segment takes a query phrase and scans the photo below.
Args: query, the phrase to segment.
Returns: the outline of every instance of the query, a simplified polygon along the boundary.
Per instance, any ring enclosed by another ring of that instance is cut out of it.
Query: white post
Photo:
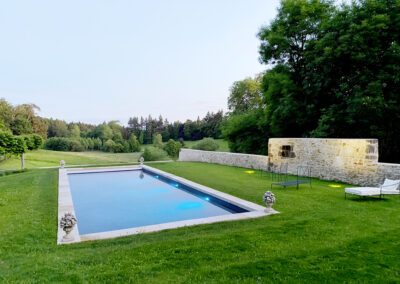
[[[25,167],[24,154],[25,153],[22,153],[21,158],[21,167],[23,171]]]

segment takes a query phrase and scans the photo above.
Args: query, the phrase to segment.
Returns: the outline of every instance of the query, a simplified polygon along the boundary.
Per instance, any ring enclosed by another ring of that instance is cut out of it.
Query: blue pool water
[[[79,234],[85,234],[109,231],[177,221],[246,212],[246,210],[211,196],[148,171],[132,170],[123,171],[88,173],[78,173],[68,174],[71,192],[76,216],[78,220]]]

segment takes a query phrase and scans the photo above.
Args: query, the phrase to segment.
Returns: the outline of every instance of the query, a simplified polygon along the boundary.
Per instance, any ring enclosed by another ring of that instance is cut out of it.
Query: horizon
[[[268,1],[252,0],[245,3],[224,1],[206,1],[190,3],[180,0],[170,2],[134,3],[126,0],[116,3],[101,1],[58,3],[48,1],[16,3],[8,1],[1,13],[0,27],[4,43],[0,48],[1,71],[0,88],[0,97],[14,105],[32,103],[40,107],[39,116],[74,122],[97,124],[115,119],[125,126],[131,116],[156,117],[161,116],[171,121],[195,120],[208,112],[227,111],[228,90],[234,82],[267,70],[267,66],[260,63],[258,51],[259,41],[256,35],[261,27],[269,23],[275,16],[279,1]]]

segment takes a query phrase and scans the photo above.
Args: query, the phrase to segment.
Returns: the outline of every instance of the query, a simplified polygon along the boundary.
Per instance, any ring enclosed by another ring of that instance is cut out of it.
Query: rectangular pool
[[[264,207],[192,182],[148,166],[132,166],[126,167],[82,169],[60,169],[59,176],[59,219],[67,212],[73,213],[78,220],[74,235],[76,241],[102,239],[192,225],[265,216],[276,212],[265,212]],[[59,227],[58,238],[58,243],[62,245],[62,231]]]
[[[68,175],[76,216],[79,221],[79,234],[86,234],[145,226],[177,221],[224,215],[229,214],[248,212],[249,211],[188,187],[145,170],[128,170],[124,171],[84,173],[72,173]]]

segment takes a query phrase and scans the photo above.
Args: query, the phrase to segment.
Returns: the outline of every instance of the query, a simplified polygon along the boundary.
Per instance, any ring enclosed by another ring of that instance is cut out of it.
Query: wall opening
[[[295,157],[293,150],[293,146],[291,145],[282,145],[281,148],[281,157],[284,158],[291,158]]]

